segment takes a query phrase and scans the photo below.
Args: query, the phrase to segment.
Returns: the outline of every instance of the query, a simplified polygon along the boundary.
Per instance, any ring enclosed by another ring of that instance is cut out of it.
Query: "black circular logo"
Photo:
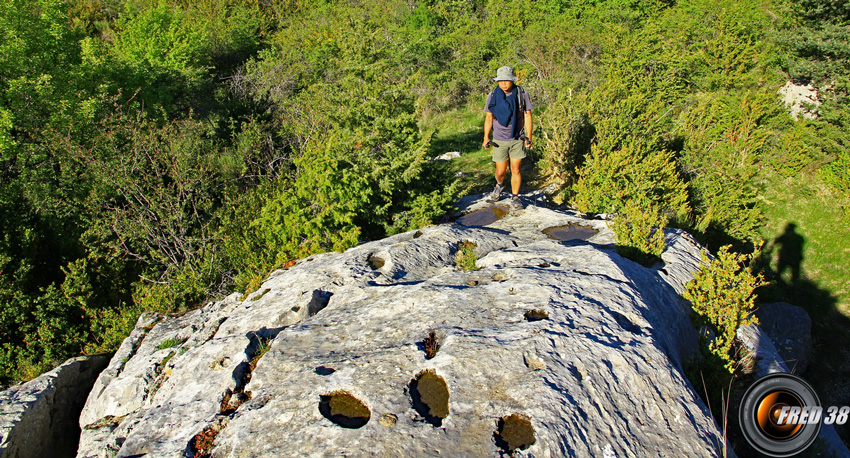
[[[748,388],[743,397],[739,411],[739,423],[745,438],[753,448],[766,455],[773,457],[788,457],[798,454],[810,446],[817,437],[821,427],[821,411],[820,402],[816,394],[809,384],[798,377],[783,373],[775,373],[761,378]]]

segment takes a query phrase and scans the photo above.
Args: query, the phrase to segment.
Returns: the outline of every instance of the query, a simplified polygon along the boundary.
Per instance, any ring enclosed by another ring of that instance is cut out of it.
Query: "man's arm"
[[[532,147],[532,133],[533,129],[532,116],[531,111],[525,111],[524,116],[524,125],[526,138],[525,147]],[[486,122],[485,124],[485,130],[486,128]]]
[[[493,114],[489,112],[485,112],[484,133],[484,139],[482,145],[483,148],[487,149],[493,124]]]

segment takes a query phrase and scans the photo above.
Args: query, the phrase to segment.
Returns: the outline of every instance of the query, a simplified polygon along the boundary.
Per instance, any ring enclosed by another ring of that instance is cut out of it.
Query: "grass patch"
[[[180,345],[186,341],[186,339],[173,338],[167,339],[161,342],[156,348],[158,350],[162,350],[174,347]]]
[[[458,244],[458,250],[456,256],[455,263],[458,269],[468,271],[479,270],[476,265],[477,257],[475,253],[476,244],[473,242],[465,241]]]
[[[464,195],[490,192],[495,184],[492,150],[482,148],[484,115],[482,98],[481,103],[470,103],[465,107],[455,111],[435,115],[422,123],[421,127],[425,130],[435,130],[430,147],[430,157],[436,157],[447,152],[456,151],[461,153],[461,157],[448,161],[435,161],[433,166],[440,169],[444,176],[458,177],[459,189],[465,189]],[[523,181],[521,192],[527,192],[531,189],[537,189],[543,186],[544,180],[535,164],[542,153],[533,148],[529,153],[529,157],[523,161],[521,170]],[[509,189],[510,172],[509,171],[506,184]]]
[[[787,268],[780,272],[779,257],[783,249],[799,250],[799,275],[796,281],[812,281],[832,298],[819,297],[813,298],[807,294],[793,294],[799,292],[792,289],[784,292],[801,302],[810,302],[815,298],[814,308],[819,311],[832,306],[846,316],[850,316],[850,241],[850,218],[841,208],[837,207],[835,199],[817,177],[797,180],[774,178],[762,198],[762,207],[767,220],[761,231],[762,236],[768,243],[765,252],[770,261],[770,267],[784,284],[794,283],[793,269]],[[794,224],[793,232],[802,237],[800,247],[783,247],[781,237],[787,233],[789,224]]]

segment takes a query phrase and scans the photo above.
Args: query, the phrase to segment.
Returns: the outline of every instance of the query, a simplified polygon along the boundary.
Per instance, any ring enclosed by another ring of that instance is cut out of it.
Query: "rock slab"
[[[270,276],[258,290],[244,297],[237,293],[179,317],[143,317],[99,379],[81,416],[82,436],[78,457],[183,456],[241,457],[418,456],[493,457],[499,456],[720,457],[722,436],[680,366],[696,345],[696,334],[688,319],[689,307],[677,294],[699,265],[699,246],[684,232],[669,229],[663,267],[647,269],[616,254],[608,223],[531,205],[484,227],[465,227],[452,223],[432,226],[357,246],[343,253],[316,254]],[[543,229],[571,224],[588,225],[599,232],[586,240],[563,242],[545,236]],[[462,247],[474,249],[476,270],[460,270],[455,261]],[[487,205],[478,200],[469,209]]]
[[[78,418],[90,390],[100,372],[111,359],[107,356],[73,358],[55,369],[19,386],[13,387],[0,393],[0,458],[55,457],[75,457],[80,433]]]
[[[780,302],[761,305],[756,312],[761,327],[769,336],[784,361],[790,372],[798,375],[805,373],[810,361],[812,349],[811,320],[806,310],[788,303]]]

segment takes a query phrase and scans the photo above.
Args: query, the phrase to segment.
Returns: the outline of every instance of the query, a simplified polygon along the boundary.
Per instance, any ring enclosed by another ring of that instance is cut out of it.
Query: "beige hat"
[[[513,68],[508,66],[503,66],[497,70],[497,75],[494,81],[516,81],[517,77],[515,76]]]

